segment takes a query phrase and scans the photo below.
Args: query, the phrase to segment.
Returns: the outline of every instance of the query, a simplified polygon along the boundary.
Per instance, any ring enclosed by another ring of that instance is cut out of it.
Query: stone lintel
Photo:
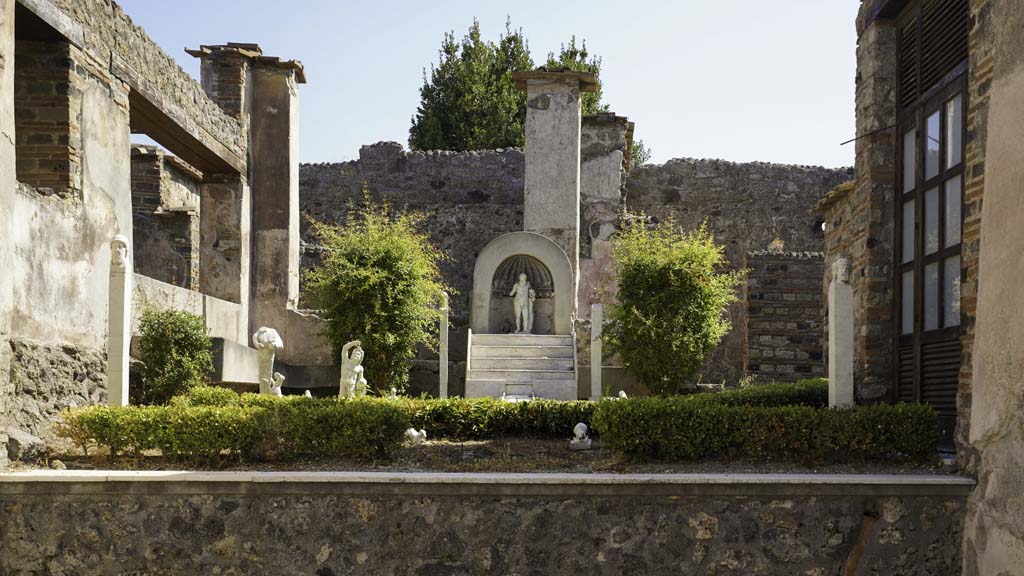
[[[574,83],[578,85],[581,92],[595,92],[598,86],[597,77],[594,73],[579,72],[568,70],[555,71],[539,70],[527,71],[513,72],[513,79],[518,89],[526,89],[528,83],[532,81],[549,82]]]

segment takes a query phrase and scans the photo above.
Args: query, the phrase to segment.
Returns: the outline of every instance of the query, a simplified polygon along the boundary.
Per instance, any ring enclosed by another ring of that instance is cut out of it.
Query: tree
[[[524,142],[525,95],[514,87],[512,72],[533,69],[533,62],[521,30],[512,31],[510,22],[506,22],[506,32],[496,45],[481,39],[479,21],[475,20],[461,41],[457,43],[453,32],[446,33],[439,54],[439,64],[432,67],[429,78],[424,70],[424,83],[420,90],[421,101],[410,127],[409,148],[421,150],[440,149],[457,151],[522,146]]]
[[[439,263],[447,257],[430,242],[428,236],[419,230],[425,216],[416,212],[399,212],[391,217],[388,205],[376,205],[367,200],[362,207],[351,207],[343,226],[313,222],[313,229],[324,250],[322,262],[307,273],[306,284],[312,303],[319,308],[326,321],[325,333],[337,357],[346,342],[360,340],[365,352],[364,364],[369,385],[380,392],[394,387],[402,391],[408,382],[410,366],[419,345],[433,347],[436,337],[437,306],[442,293],[448,289],[441,279]]]
[[[600,75],[601,61],[600,57],[590,55],[587,49],[585,40],[577,47],[575,34],[573,35],[568,46],[562,44],[561,49],[557,57],[553,52],[548,54],[546,65],[547,69],[562,69],[567,68],[574,71],[592,73],[598,76],[598,81]],[[596,91],[581,94],[582,115],[589,115],[609,111],[609,105],[601,103],[602,91],[600,80],[598,82]]]
[[[642,139],[638,139],[633,142],[631,153],[631,168],[637,168],[647,163],[651,157],[651,153],[650,149],[646,147]]]
[[[479,23],[475,18],[465,36],[458,42],[453,32],[445,33],[436,67],[432,63],[429,75],[425,69],[419,107],[412,119],[409,136],[409,147],[415,150],[440,149],[458,151],[512,147],[523,147],[525,140],[526,94],[514,86],[511,73],[535,69],[528,44],[521,29],[512,29],[510,20],[506,22],[505,32],[496,43],[484,41],[481,37]],[[584,42],[578,47],[574,36],[568,45],[563,45],[557,57],[552,52],[548,58],[548,66],[596,73],[600,72],[600,58],[590,55]],[[598,92],[582,94],[583,115],[606,111],[608,106],[601,104],[600,84]]]
[[[727,307],[737,299],[735,290],[745,271],[722,272],[727,265],[722,247],[716,244],[705,226],[687,233],[671,216],[656,226],[649,226],[646,217],[625,217],[620,233],[613,239],[613,260],[618,279],[617,304],[611,308],[605,335],[609,353],[621,355],[625,368],[656,394],[671,394],[683,391],[731,326],[726,313]]]

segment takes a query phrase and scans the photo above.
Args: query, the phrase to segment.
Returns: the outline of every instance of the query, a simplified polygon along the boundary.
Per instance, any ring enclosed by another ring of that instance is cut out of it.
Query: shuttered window
[[[895,398],[900,401],[929,403],[938,411],[947,443],[951,444],[956,420],[956,398],[961,360],[960,305],[963,164],[966,100],[965,84],[968,50],[969,11],[968,0],[922,0],[905,8],[898,19],[899,111],[897,165],[895,214],[897,243],[894,257],[896,304],[895,324],[896,342]]]

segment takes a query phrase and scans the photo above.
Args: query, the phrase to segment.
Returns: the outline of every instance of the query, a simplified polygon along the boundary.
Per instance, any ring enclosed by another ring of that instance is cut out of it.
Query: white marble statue
[[[273,328],[261,327],[253,335],[253,347],[257,352],[259,375],[260,394],[272,394],[272,388],[274,359],[277,351],[283,349],[283,342],[279,334]]]
[[[628,399],[627,393],[623,390],[620,390],[618,394],[618,398],[623,399]]]
[[[304,397],[309,398],[313,398],[313,397],[310,390],[308,388],[304,393]]]
[[[845,258],[839,258],[832,263],[832,276],[840,284],[850,284],[849,261]]]
[[[517,281],[508,295],[514,298],[513,302],[516,321],[516,329],[515,333],[520,334],[532,333],[533,326],[534,306],[536,295],[535,291],[531,286],[525,273],[520,273]]]
[[[423,442],[427,439],[427,432],[423,429],[417,431],[415,428],[410,428],[405,431],[405,437],[408,442],[413,445],[419,444]]]
[[[587,450],[592,448],[592,442],[588,435],[588,428],[585,423],[579,422],[574,428],[574,437],[570,442],[570,449],[575,450]]]
[[[117,233],[110,241],[111,257],[111,263],[112,267],[121,270],[126,269],[128,261],[128,240],[126,236]]]
[[[353,341],[344,345],[341,352],[341,371],[339,397],[350,399],[367,395],[367,381],[364,375],[364,367],[361,365],[364,357],[364,352],[359,341]]]
[[[275,372],[272,379],[271,384],[271,395],[282,397],[283,395],[282,388],[285,377],[279,372]]]

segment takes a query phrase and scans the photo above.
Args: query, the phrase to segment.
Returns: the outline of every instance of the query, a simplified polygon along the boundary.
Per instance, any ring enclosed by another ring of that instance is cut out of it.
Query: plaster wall
[[[1024,208],[1024,149],[1019,142],[1024,130],[1024,45],[1024,7],[1018,0],[987,1],[979,18],[986,44],[991,47],[994,67],[989,94],[981,236],[970,413],[969,447],[977,453],[978,487],[970,500],[965,528],[965,572],[968,576],[1017,574],[1024,565],[1024,457],[1024,309],[1020,290],[1024,283],[1024,227],[1020,226]]]
[[[12,217],[16,196],[14,128],[14,18],[15,0],[0,0],[0,229],[10,230],[13,224]],[[13,274],[0,274],[0,418],[6,419],[11,409],[10,403],[13,395],[13,387],[10,376],[11,352],[9,345],[11,330],[11,314],[13,303]],[[6,241],[0,243],[0,270],[10,271],[13,267],[13,243]],[[0,467],[6,464],[7,454],[6,445],[7,439],[5,431],[0,431]]]

